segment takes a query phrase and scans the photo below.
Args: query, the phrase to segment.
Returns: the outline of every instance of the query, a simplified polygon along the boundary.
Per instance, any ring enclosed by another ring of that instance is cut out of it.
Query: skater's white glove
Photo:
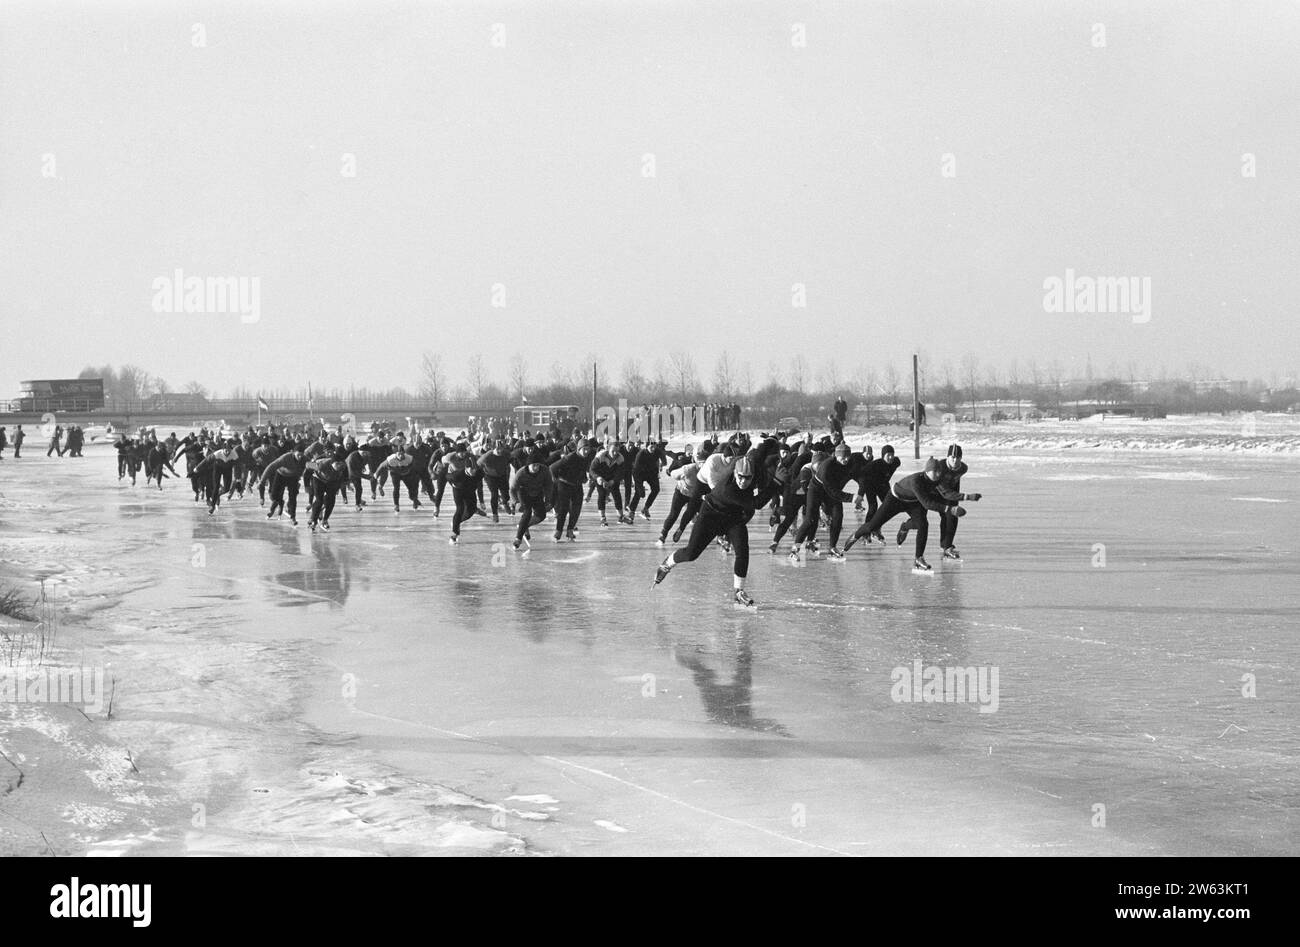
[[[974,502],[981,500],[982,494],[978,493],[968,493],[962,495],[962,500]]]

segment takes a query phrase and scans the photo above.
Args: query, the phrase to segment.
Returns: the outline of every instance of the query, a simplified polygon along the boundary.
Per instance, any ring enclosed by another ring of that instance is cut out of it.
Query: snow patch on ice
[[[62,814],[64,820],[79,826],[98,830],[122,821],[124,817],[121,812],[98,806],[73,803],[66,808]]]
[[[1212,474],[1199,471],[1165,471],[1161,472],[1142,472],[1136,475],[1141,479],[1180,481],[1193,481],[1198,482],[1231,480],[1244,478]]]
[[[536,805],[558,805],[560,801],[546,794],[536,794],[534,795],[512,795],[508,797],[506,801],[516,801]]]
[[[627,833],[629,830],[611,821],[605,820],[594,820],[594,824],[609,831],[617,833]]]
[[[1258,497],[1233,497],[1232,500],[1242,502],[1277,503],[1286,503],[1290,501],[1280,498]]]

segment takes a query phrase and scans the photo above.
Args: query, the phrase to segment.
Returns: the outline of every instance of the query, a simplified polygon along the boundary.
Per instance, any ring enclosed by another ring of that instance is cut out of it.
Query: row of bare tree
[[[614,369],[603,356],[591,352],[575,365],[554,361],[543,372],[518,352],[510,358],[504,384],[493,377],[482,353],[451,366],[443,353],[427,351],[421,355],[417,390],[353,388],[316,389],[317,396],[370,399],[417,397],[430,403],[504,401],[586,405],[590,396],[594,369],[600,399],[624,397],[631,402],[814,403],[843,396],[851,402],[911,404],[911,365],[886,364],[881,370],[863,363],[845,371],[834,357],[816,363],[799,352],[782,361],[770,360],[760,382],[749,361],[737,361],[727,350],[717,354],[706,382],[692,352],[676,349],[650,361],[628,356]],[[1216,376],[1208,367],[1194,363],[1172,376],[1163,366],[1154,374],[1132,362],[1122,367],[1113,363],[1095,374],[1089,360],[1083,378],[1073,377],[1058,359],[1042,365],[1034,360],[984,364],[974,354],[933,367],[924,353],[920,354],[920,381],[924,401],[952,406],[990,400],[1030,404],[1085,397],[1106,401],[1147,400],[1139,392],[1160,393],[1165,400],[1189,392],[1193,407],[1205,381]],[[175,391],[164,380],[133,364],[84,368],[79,377],[104,379],[106,398],[115,403],[139,402],[153,395]],[[302,398],[302,389],[264,388],[254,392],[241,386],[223,394],[229,398]],[[189,382],[180,391],[206,398],[218,396],[196,381]],[[1258,380],[1248,387],[1256,393],[1265,386]]]

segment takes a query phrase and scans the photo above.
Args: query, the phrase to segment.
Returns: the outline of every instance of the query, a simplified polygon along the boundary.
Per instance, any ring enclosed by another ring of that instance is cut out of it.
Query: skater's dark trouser
[[[687,527],[691,524],[702,508],[703,500],[707,493],[707,489],[701,484],[688,501],[677,529],[684,534]]]
[[[949,548],[954,544],[956,531],[958,526],[959,518],[953,514],[944,512],[939,514],[940,530],[940,541],[941,549],[945,550]]]
[[[723,516],[705,509],[696,518],[687,545],[673,553],[671,557],[676,564],[693,561],[719,536],[724,536],[731,545],[735,555],[734,574],[743,579],[747,574],[749,555],[747,522],[740,521],[734,516]]]
[[[614,482],[608,487],[597,485],[597,504],[602,520],[606,515],[606,507],[608,499],[612,495],[619,517],[623,517],[623,502],[618,489],[618,483]]]
[[[650,509],[660,490],[657,473],[650,479],[642,480],[639,476],[635,481],[635,490],[630,507],[631,514],[635,515],[638,506],[643,497],[645,498],[644,513],[648,516]],[[648,485],[650,489],[647,493],[643,488]]]
[[[916,534],[915,543],[915,554],[918,559],[923,557],[928,537],[928,520],[925,507],[919,503],[908,503],[900,500],[891,493],[886,496],[878,511],[856,530],[852,538],[852,543],[882,528],[884,524],[899,514],[907,514],[910,518]]]
[[[419,481],[420,487],[428,498],[436,504],[435,495],[435,489],[433,483],[432,478],[427,466],[423,466],[419,472]]]
[[[476,494],[473,482],[467,482],[460,485],[453,484],[452,488],[455,507],[452,523],[452,530],[453,536],[458,535],[462,524],[470,519],[477,512]]]
[[[779,503],[783,493],[783,485],[778,481],[772,479],[762,488],[755,494],[755,509],[759,510],[774,502]]]
[[[209,511],[212,512],[220,505],[222,482],[221,484],[221,472],[218,468],[214,468],[210,473],[205,482],[205,488]]]
[[[400,508],[400,499],[403,486],[405,486],[409,498],[413,506],[419,506],[418,496],[419,478],[414,473],[400,474],[394,471],[392,475],[392,496],[395,510]]]
[[[491,511],[494,516],[499,514],[499,503],[509,509],[510,503],[507,479],[487,474],[484,478],[490,497]]]
[[[781,518],[773,537],[773,544],[779,544],[786,533],[796,522],[800,511],[804,506],[806,497],[793,491],[784,499],[781,509]]]
[[[436,477],[436,493],[434,499],[435,508],[441,507],[444,494],[447,483],[445,471]]]
[[[856,499],[860,503],[865,496],[867,503],[867,507],[865,513],[867,520],[874,516],[878,508],[878,504],[890,495],[888,486],[881,488],[869,488],[859,492]]]
[[[264,471],[264,465],[249,469],[248,489],[251,491],[255,485],[257,486],[260,503],[265,501],[266,484],[261,478]]]
[[[681,512],[690,502],[690,498],[680,490],[673,489],[668,516],[663,523],[660,536],[666,538]]]
[[[336,483],[332,484],[317,481],[310,513],[310,524],[314,525],[322,521],[327,524],[335,505],[336,499],[340,485]]]
[[[362,486],[363,474],[358,473],[349,478],[354,492],[355,502],[358,509],[364,505],[363,493]]]
[[[805,509],[805,519],[796,536],[796,544],[811,540],[815,541],[819,519],[818,512],[824,510],[827,516],[829,525],[829,539],[832,549],[837,546],[842,524],[842,504],[837,497],[832,497],[827,489],[820,483],[814,480],[809,483]]]
[[[570,532],[574,530],[582,507],[583,499],[581,486],[558,481],[555,485],[555,537],[560,537],[563,532]]]
[[[516,535],[516,540],[523,540],[530,526],[540,523],[545,519],[546,511],[544,500],[540,497],[532,498],[525,496],[521,499],[519,511],[519,522]]]
[[[287,511],[291,520],[296,520],[296,509],[299,490],[299,477],[290,477],[276,474],[272,476],[271,485],[272,501],[270,513],[285,512],[285,494],[288,493],[288,504]]]

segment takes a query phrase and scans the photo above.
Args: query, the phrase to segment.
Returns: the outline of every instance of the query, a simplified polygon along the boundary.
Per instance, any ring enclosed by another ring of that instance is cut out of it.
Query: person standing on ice
[[[448,539],[450,545],[458,545],[461,525],[477,513],[482,512],[475,501],[477,490],[481,482],[481,474],[471,454],[467,443],[460,441],[455,446],[455,450],[446,459],[446,481],[452,488],[455,510],[452,521],[452,534]]]
[[[891,480],[900,463],[892,445],[886,444],[882,448],[880,457],[868,463],[864,476],[864,481],[860,481],[854,508],[858,511],[862,511],[864,496],[868,501],[866,515],[867,519],[873,518],[878,508],[878,503],[883,501],[889,493]],[[871,542],[873,536],[868,535],[866,541]],[[883,537],[876,536],[879,540],[883,544]]]
[[[637,513],[637,508],[644,496],[645,502],[641,514],[646,521],[650,521],[650,508],[660,491],[659,478],[661,468],[667,463],[666,442],[660,441],[650,441],[636,453],[630,468],[632,473],[634,488],[628,513],[629,519],[634,520]]]
[[[979,493],[964,494],[960,492],[960,479],[969,469],[962,459],[962,448],[955,443],[948,447],[948,454],[941,468],[937,488],[941,495],[952,502],[977,501],[982,497]],[[943,559],[961,561],[961,557],[955,548],[954,543],[959,518],[949,513],[940,513],[940,540]]]
[[[560,458],[549,466],[555,486],[555,511],[556,517],[553,541],[559,543],[562,533],[570,541],[576,541],[575,527],[582,507],[583,499],[582,490],[596,445],[594,439],[589,441],[584,439],[575,447],[571,444],[566,445]]]
[[[309,519],[309,529],[314,532],[319,524],[324,531],[330,530],[329,519],[335,505],[340,488],[346,483],[348,472],[346,462],[339,460],[335,460],[328,456],[320,456],[306,463],[306,471],[315,482],[313,488]]]
[[[755,609],[756,603],[745,589],[749,558],[748,533],[747,523],[754,516],[756,495],[766,486],[762,480],[767,455],[777,447],[777,440],[769,438],[736,459],[727,477],[712,488],[702,502],[700,512],[695,519],[687,546],[669,555],[657,569],[654,581],[655,586],[661,583],[677,564],[694,561],[717,537],[724,537],[735,553],[733,603],[736,608]]]
[[[681,515],[681,523],[673,533],[673,543],[677,542],[697,512],[708,487],[699,479],[699,472],[708,455],[706,446],[702,444],[696,450],[692,461],[670,471],[670,475],[675,481],[668,515],[664,521],[656,545],[661,547],[666,545],[670,530]]]
[[[842,442],[837,444],[831,456],[814,465],[807,491],[804,521],[796,535],[790,558],[798,563],[805,542],[815,540],[821,512],[825,513],[828,522],[830,549],[828,555],[832,561],[844,561],[844,555],[837,546],[842,526],[843,503],[852,498],[843,491],[849,480],[861,475],[851,466],[852,452],[849,444]]]
[[[622,499],[618,489],[618,483],[621,479],[624,458],[616,442],[610,442],[605,450],[598,454],[593,460],[589,468],[589,473],[593,479],[597,492],[597,503],[600,514],[601,527],[608,527],[606,512],[608,500],[612,493],[618,516],[618,523],[630,522],[625,518]]]
[[[285,494],[288,490],[288,511],[291,524],[296,527],[296,510],[300,481],[306,469],[306,463],[304,450],[296,446],[268,463],[258,483],[259,490],[268,479],[271,485],[272,502],[267,515],[268,520],[285,512]]]
[[[549,453],[543,448],[537,447],[527,462],[510,476],[509,494],[518,512],[518,527],[513,546],[516,550],[532,539],[528,527],[544,521],[548,507],[554,502],[555,486],[550,469],[545,462]]]
[[[21,424],[18,424],[13,438],[14,448],[14,458],[17,459],[21,456],[21,450],[22,444],[26,436]]]
[[[927,461],[924,471],[910,475],[894,484],[892,493],[887,496],[874,516],[861,525],[844,547],[846,554],[858,539],[879,531],[884,524],[902,512],[910,517],[900,528],[897,541],[900,546],[906,539],[909,529],[916,528],[914,571],[931,573],[932,567],[923,559],[928,537],[928,522],[927,511],[932,510],[938,513],[950,513],[956,517],[965,516],[965,509],[944,497],[938,490],[937,483],[941,474],[941,463],[931,456]]]
[[[220,501],[223,490],[223,483],[228,483],[234,468],[239,461],[233,442],[208,454],[195,468],[194,473],[205,486],[209,515],[214,515]]]
[[[503,505],[508,515],[512,513],[510,485],[514,473],[523,468],[526,459],[525,455],[520,454],[520,464],[512,467],[512,455],[503,439],[497,441],[494,447],[483,454],[477,461],[490,501],[491,516],[493,523],[499,523],[499,510]]]
[[[376,473],[382,478],[385,472],[391,475],[392,485],[392,497],[395,513],[400,513],[400,499],[403,486],[407,489],[408,496],[414,509],[419,509],[421,504],[418,498],[420,480],[414,454],[408,453],[404,439],[397,437],[393,440],[394,450],[379,465]]]

